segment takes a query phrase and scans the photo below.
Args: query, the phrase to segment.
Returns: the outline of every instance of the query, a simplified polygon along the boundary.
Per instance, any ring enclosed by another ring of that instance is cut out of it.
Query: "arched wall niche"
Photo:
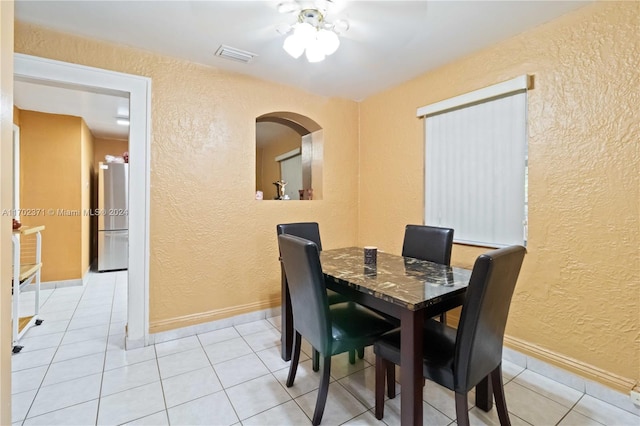
[[[322,198],[322,158],[323,136],[322,127],[311,118],[292,112],[280,111],[264,114],[256,118],[256,198],[259,199],[261,193],[264,200],[317,200]]]

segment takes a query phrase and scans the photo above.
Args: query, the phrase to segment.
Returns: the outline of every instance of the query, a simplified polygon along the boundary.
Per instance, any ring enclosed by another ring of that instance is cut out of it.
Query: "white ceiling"
[[[14,102],[18,109],[83,117],[95,138],[99,138],[123,140],[128,140],[129,130],[128,126],[117,125],[116,118],[129,118],[129,100],[128,96],[113,94],[93,92],[81,87],[68,87],[43,82],[19,80],[14,80]]]
[[[293,60],[282,48],[284,37],[275,30],[279,25],[295,23],[296,15],[279,13],[276,6],[283,1],[187,1],[45,1],[17,0],[15,4],[16,19],[71,33],[121,44],[224,69],[299,88],[315,94],[361,100],[461,57],[544,23],[593,1],[529,1],[525,0],[503,1],[398,1],[300,0],[302,6],[327,6],[326,20],[346,19],[351,27],[341,37],[341,47],[323,62],[311,64],[303,57]],[[214,53],[221,44],[256,53],[257,57],[247,64],[216,57]]]

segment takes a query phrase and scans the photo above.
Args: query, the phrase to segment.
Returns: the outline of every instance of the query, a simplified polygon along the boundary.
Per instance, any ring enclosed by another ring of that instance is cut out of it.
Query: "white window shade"
[[[490,100],[472,99],[468,105],[469,94],[458,97],[467,99],[462,108],[451,103],[455,98],[442,102],[445,112],[431,106],[421,108],[418,112],[427,114],[425,122],[425,224],[453,228],[455,241],[459,243],[495,247],[526,243],[526,167],[527,147],[526,86],[505,94],[488,94]]]
[[[295,200],[299,200],[299,190],[302,189],[302,156],[299,154],[280,161],[281,175],[281,179],[286,182],[285,191],[284,195],[289,197],[287,199]]]

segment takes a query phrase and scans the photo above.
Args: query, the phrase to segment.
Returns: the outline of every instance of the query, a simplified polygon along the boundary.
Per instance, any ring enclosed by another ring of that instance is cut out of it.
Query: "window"
[[[526,110],[527,100],[528,76],[521,77],[417,109],[418,117],[425,117],[425,224],[453,228],[456,243],[493,247],[500,247],[515,244],[526,244],[527,232],[527,117]]]

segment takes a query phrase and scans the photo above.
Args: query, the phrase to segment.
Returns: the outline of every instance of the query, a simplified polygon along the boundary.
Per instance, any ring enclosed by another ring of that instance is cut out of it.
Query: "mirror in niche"
[[[321,166],[323,137],[321,127],[312,120],[299,114],[288,112],[274,112],[260,116],[256,120],[256,198],[267,200],[301,200],[322,199],[321,179],[322,165]]]

